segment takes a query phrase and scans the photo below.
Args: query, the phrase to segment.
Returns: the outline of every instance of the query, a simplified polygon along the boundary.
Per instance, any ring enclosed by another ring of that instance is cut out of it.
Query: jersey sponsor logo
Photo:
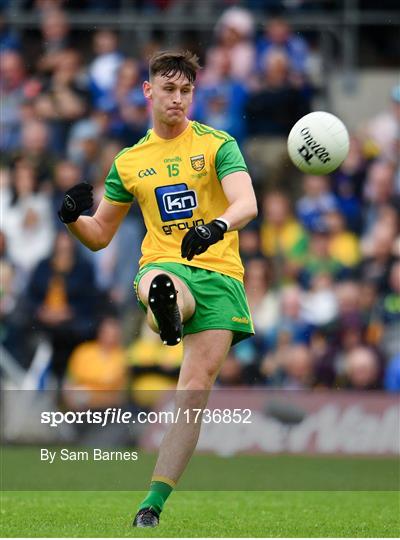
[[[197,171],[201,171],[204,168],[205,164],[205,158],[203,154],[199,154],[201,155],[191,156],[190,159],[192,168]]]
[[[165,235],[171,235],[173,231],[174,228],[181,231],[190,229],[191,227],[195,227],[199,225],[204,225],[204,221],[201,217],[200,219],[191,221],[192,222],[185,221],[169,224],[171,225],[164,225],[163,224],[162,229]]]
[[[188,188],[187,184],[182,183],[166,186],[161,186],[155,189],[156,198],[161,218],[163,222],[179,219],[191,218],[193,215],[193,211],[197,206],[197,196],[195,191]]]
[[[143,178],[149,176],[156,175],[157,173],[155,169],[153,168],[150,168],[146,169],[140,170],[138,174],[139,178]]]

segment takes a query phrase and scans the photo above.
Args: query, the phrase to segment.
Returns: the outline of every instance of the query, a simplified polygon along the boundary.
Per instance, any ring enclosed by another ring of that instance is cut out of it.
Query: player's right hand
[[[82,213],[92,207],[93,203],[93,186],[86,182],[81,183],[76,185],[69,189],[64,195],[62,206],[58,213],[58,215],[61,221],[66,224],[75,222]]]
[[[187,258],[188,261],[191,261],[195,255],[199,255],[203,253],[212,245],[223,239],[224,235],[227,230],[227,225],[223,220],[215,219],[209,223],[190,228],[183,238],[181,246],[181,254],[182,258]]]

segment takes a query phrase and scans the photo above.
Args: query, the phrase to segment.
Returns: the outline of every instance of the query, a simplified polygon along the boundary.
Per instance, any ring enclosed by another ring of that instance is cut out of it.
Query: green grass
[[[144,493],[122,491],[104,492],[7,491],[1,495],[1,534],[5,537],[136,537],[287,537],[398,537],[400,533],[399,493],[393,492],[281,492],[225,492],[177,492],[172,495],[165,508],[159,528],[153,530],[133,529],[131,523],[136,507]]]

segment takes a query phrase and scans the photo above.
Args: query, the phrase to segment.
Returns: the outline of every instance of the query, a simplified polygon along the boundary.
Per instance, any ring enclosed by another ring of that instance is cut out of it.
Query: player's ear
[[[142,87],[145,98],[150,99],[152,98],[152,86],[150,82],[148,81],[144,81]]]

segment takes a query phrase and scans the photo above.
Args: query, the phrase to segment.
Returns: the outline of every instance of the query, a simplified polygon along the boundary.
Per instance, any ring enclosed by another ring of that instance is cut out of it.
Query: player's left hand
[[[192,260],[194,256],[203,253],[212,245],[223,239],[224,235],[227,230],[227,226],[224,222],[217,219],[215,219],[208,224],[191,227],[182,240],[181,249],[181,254],[182,258],[187,258],[188,262]]]

